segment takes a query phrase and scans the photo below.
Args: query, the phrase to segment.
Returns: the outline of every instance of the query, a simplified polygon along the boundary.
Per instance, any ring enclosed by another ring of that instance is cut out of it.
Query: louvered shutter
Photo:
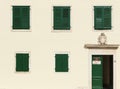
[[[62,17],[61,19],[62,15],[62,9],[59,7],[54,7],[54,29],[56,30],[61,28],[62,26]]]
[[[70,7],[59,6],[55,6],[54,9],[54,30],[69,30],[70,28]]]
[[[94,11],[95,9],[94,14],[94,21],[95,19],[94,23],[95,27],[96,30],[103,29],[103,8],[97,7],[95,7]]]
[[[23,69],[23,58],[21,54],[16,54],[16,71],[22,71]]]
[[[99,55],[93,55],[92,58],[92,89],[103,89],[103,57]]]
[[[63,29],[69,30],[70,28],[70,8],[68,7],[66,7],[62,9],[62,13],[63,11],[62,16],[62,25]]]
[[[15,6],[13,6],[13,29],[17,29],[21,28],[22,25],[21,20],[21,9],[19,7]]]
[[[30,11],[29,6],[13,6],[13,29],[29,29],[30,27],[30,12],[29,14]]]
[[[64,72],[68,72],[68,54],[63,54],[62,57],[63,57],[62,62],[62,69]]]
[[[111,7],[105,7],[104,10],[104,17],[103,15],[104,19],[104,28],[107,29],[111,29]]]
[[[58,72],[68,72],[68,54],[56,54],[55,57],[55,71]]]
[[[16,56],[16,71],[29,71],[29,54],[17,53]]]
[[[30,18],[29,14],[29,10],[30,12],[29,7],[30,6],[26,6],[22,8],[20,9],[22,9],[22,13],[21,15],[22,17],[21,18],[22,22],[21,20],[22,24],[22,28],[25,29],[29,29],[30,25],[29,24],[30,20],[29,16]]]
[[[61,59],[63,59],[61,55],[60,54],[56,54],[55,57],[55,71],[58,72],[62,71],[62,66],[63,60]]]
[[[23,71],[29,71],[29,54],[24,54],[22,55],[23,59]]]

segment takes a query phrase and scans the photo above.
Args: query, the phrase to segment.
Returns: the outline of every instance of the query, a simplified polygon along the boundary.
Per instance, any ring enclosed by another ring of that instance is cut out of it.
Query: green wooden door
[[[93,55],[92,58],[92,89],[103,89],[103,57],[99,55]]]

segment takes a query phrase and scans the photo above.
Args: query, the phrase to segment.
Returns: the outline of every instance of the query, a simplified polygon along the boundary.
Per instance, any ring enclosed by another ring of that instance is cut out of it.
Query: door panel
[[[103,89],[103,57],[99,55],[93,55],[92,58],[92,89]]]
[[[96,79],[98,78],[92,80],[92,87],[93,85],[92,89],[104,89],[100,86],[102,85],[102,80],[100,79]]]

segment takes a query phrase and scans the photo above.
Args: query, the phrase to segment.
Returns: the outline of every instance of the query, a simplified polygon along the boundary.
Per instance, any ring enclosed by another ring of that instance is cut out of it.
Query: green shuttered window
[[[111,28],[111,6],[95,6],[94,9],[94,26],[96,30],[110,30]]]
[[[25,72],[29,71],[29,54],[25,53],[17,53],[16,56],[16,71],[25,71]]]
[[[28,6],[13,6],[13,29],[26,29],[26,30],[30,28],[30,7]]]
[[[70,30],[70,7],[69,7],[65,6],[67,7],[63,6],[54,6],[54,30]]]
[[[68,72],[68,54],[56,54],[55,57],[55,71],[58,72]]]

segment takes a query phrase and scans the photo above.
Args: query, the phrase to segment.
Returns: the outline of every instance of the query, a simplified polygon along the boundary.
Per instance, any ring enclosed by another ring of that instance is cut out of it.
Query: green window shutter
[[[111,7],[105,7],[104,10],[104,28],[107,29],[111,29]]]
[[[30,12],[29,6],[13,6],[13,29],[29,29],[30,27],[29,23],[30,25],[30,14],[29,10]]]
[[[55,71],[58,72],[68,72],[68,54],[56,54],[55,57]]]
[[[21,9],[19,7],[13,6],[13,29],[16,29],[21,27],[22,26],[21,19]]]
[[[29,71],[29,54],[17,53],[16,56],[16,71]]]
[[[28,54],[24,54],[23,57],[23,71],[29,71],[29,55]]]
[[[62,68],[64,72],[68,72],[68,56],[69,55],[66,54],[62,55],[63,59],[62,58],[63,63],[62,61],[62,67],[64,68]]]
[[[23,60],[21,59],[23,59],[21,54],[16,54],[16,71],[22,71],[23,67]]]
[[[95,28],[96,29],[102,29],[103,27],[103,15],[102,11],[103,13],[103,8],[97,7],[95,7],[94,11],[95,9],[94,14],[94,18],[95,22],[94,20]]]
[[[58,54],[56,54],[55,59],[55,71],[57,72],[62,71],[62,62],[63,64],[62,56],[61,56]]]
[[[54,29],[60,29],[61,26],[62,28],[62,17],[61,19],[62,15],[62,9],[59,7],[54,7]]]
[[[94,9],[94,25],[96,30],[106,30],[111,29],[111,6],[95,6]]]
[[[54,9],[54,29],[57,30],[70,30],[70,7],[63,7],[55,6]]]
[[[93,55],[92,58],[92,89],[103,89],[103,57],[99,55]],[[96,61],[97,61],[97,62],[96,63]]]
[[[65,28],[67,30],[71,29],[70,28],[70,8],[63,8],[63,15],[62,22],[63,28]]]
[[[29,22],[30,22],[29,19],[30,21],[29,16],[30,18],[29,13],[30,10],[29,6],[26,6],[22,8],[22,28],[27,29],[31,28],[30,27]]]

